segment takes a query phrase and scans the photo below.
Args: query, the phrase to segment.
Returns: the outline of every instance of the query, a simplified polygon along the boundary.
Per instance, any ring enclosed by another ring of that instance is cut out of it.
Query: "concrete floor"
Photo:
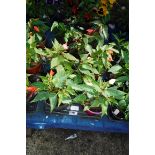
[[[129,153],[129,139],[128,134],[124,134],[104,133],[96,132],[78,131],[74,130],[56,129],[50,129],[46,130],[42,130],[40,131],[35,130],[32,135],[31,137],[27,137],[26,147],[26,151],[27,155],[128,155]],[[75,139],[71,139],[65,142],[65,138],[75,133],[79,136]]]

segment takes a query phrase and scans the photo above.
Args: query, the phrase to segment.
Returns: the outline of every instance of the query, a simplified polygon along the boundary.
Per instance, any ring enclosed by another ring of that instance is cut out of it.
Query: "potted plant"
[[[129,105],[128,97],[128,93],[124,100],[122,100],[118,102],[117,103],[112,105],[110,103],[108,106],[107,113],[110,119],[117,120],[128,120],[129,118],[129,114],[128,103]]]
[[[66,81],[71,77],[73,77],[68,73],[67,73],[62,65],[58,65],[56,68],[57,73],[56,74],[52,71],[51,70],[49,75],[48,73],[45,77],[41,76],[42,82],[37,82],[33,83],[33,87],[34,86],[38,88],[38,92],[36,96],[32,102],[42,101],[45,100],[47,104],[50,104],[50,108],[51,112],[53,111],[56,106],[60,106],[62,104],[70,104],[72,101],[72,96],[74,96],[76,94],[74,90],[68,85]]]

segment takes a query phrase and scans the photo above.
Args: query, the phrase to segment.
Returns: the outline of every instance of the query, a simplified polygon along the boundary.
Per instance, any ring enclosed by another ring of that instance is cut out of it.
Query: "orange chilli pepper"
[[[106,52],[112,55],[113,54],[113,50],[109,50]]]
[[[56,73],[52,70],[50,70],[50,74],[49,72],[50,76],[52,76]]]
[[[107,61],[112,62],[113,61],[112,57],[108,57],[107,60]]]

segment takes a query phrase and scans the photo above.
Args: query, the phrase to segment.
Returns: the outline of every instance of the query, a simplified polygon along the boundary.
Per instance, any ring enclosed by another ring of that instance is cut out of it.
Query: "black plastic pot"
[[[28,92],[26,95],[26,112],[29,113],[35,112],[37,107],[37,103],[36,102],[32,103],[31,102],[35,97],[37,93],[35,92],[36,93]]]
[[[50,62],[46,61],[42,63],[41,73],[39,73],[43,76],[46,76],[48,72],[49,74],[50,70]]]
[[[110,80],[111,79],[115,78],[115,75],[113,73],[106,71],[105,71],[102,76],[102,80],[106,82]]]
[[[113,105],[108,105],[107,113],[109,118],[115,120],[124,120],[125,119],[125,115],[124,114],[117,106]]]
[[[80,104],[76,103],[72,105],[66,104],[62,104],[58,107],[56,107],[54,108],[53,113],[69,113],[70,109],[72,112],[71,106],[77,106],[79,110],[79,111],[83,111],[83,106]],[[47,114],[51,114],[50,107],[50,105],[49,100],[46,100],[44,108],[45,113]]]
[[[56,107],[53,112],[58,112],[67,111],[68,109],[68,105],[61,105],[60,107]],[[49,100],[46,100],[44,108],[44,110],[46,114],[50,114],[51,113]]]
[[[44,37],[45,41],[44,39],[45,43],[45,46],[48,48],[52,48],[52,40],[53,42],[55,37],[54,33],[49,30],[48,29],[45,33],[45,39]]]
[[[115,54],[112,56],[113,60],[111,63],[113,65],[119,64],[121,62],[122,58],[116,54]]]
[[[35,74],[31,75],[28,77],[29,82],[33,83],[36,82],[42,82],[41,77],[40,79],[39,75]]]

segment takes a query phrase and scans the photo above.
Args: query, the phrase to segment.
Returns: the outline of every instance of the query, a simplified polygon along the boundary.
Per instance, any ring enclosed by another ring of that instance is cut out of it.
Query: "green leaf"
[[[69,53],[63,53],[63,56],[68,60],[79,62],[79,60]]]
[[[40,20],[34,20],[32,21],[33,25],[39,26],[43,26],[44,24],[44,22]]]
[[[74,79],[74,83],[79,84],[83,82],[82,75],[77,74],[75,78]]]
[[[91,71],[95,74],[99,74],[99,73],[96,68],[92,68],[92,66],[88,64],[82,64],[82,68],[87,69]]]
[[[82,104],[86,101],[87,97],[86,95],[82,94],[81,94],[77,96],[72,100],[77,103],[82,103]]]
[[[86,37],[84,37],[83,40],[86,46],[88,43],[88,38]]]
[[[26,85],[27,87],[31,84],[30,83],[28,79],[28,75],[26,75]]]
[[[126,93],[122,91],[118,90],[114,88],[108,88],[106,89],[105,89],[103,93],[105,95],[103,96],[109,97],[113,97],[117,99],[121,99]]]
[[[34,43],[35,43],[35,35],[34,35],[32,36],[31,36],[29,40],[28,41],[28,42],[30,45]]]
[[[124,59],[125,63],[128,64],[129,62],[129,55],[127,51],[125,51],[121,50],[121,54],[123,59]]]
[[[40,76],[40,77],[42,81],[42,83],[45,83],[43,84],[48,85],[49,81],[49,77],[47,76]]]
[[[68,61],[69,62],[65,61],[65,63],[62,63],[67,73],[72,74],[74,71],[70,62]]]
[[[107,50],[108,46],[109,45],[105,45],[99,48],[103,51],[101,52],[103,52]]]
[[[110,49],[116,53],[119,53],[119,51],[113,48]]]
[[[56,52],[57,50],[57,53],[62,53],[60,52],[65,50],[64,49],[62,45],[55,39],[53,43],[53,47]]]
[[[91,103],[91,107],[99,107],[100,103],[99,105],[99,100],[97,99],[93,100]]]
[[[83,84],[80,85],[80,86],[82,90],[83,91],[91,93],[94,93],[95,91],[93,88],[93,87]]]
[[[80,86],[82,85],[72,84],[71,86],[73,90],[79,91],[83,91],[82,87]]]
[[[34,86],[40,89],[40,90],[44,90],[48,87],[42,82],[35,82],[31,84],[33,85],[31,86]]]
[[[51,60],[51,68],[53,68],[60,64],[60,59],[59,61],[58,57],[54,58]]]
[[[119,106],[120,107],[122,108],[120,109],[125,109],[127,106],[127,104],[125,100],[120,100],[118,104]]]
[[[102,25],[101,20],[96,20],[91,22],[94,24],[100,26]]]
[[[107,105],[102,104],[101,106],[102,110],[102,116],[106,114],[107,114]]]
[[[71,74],[70,76],[69,74],[69,78],[73,79],[77,76],[75,74]]]
[[[65,98],[67,99],[63,99],[62,102],[62,103],[67,104],[73,103],[71,102],[73,101],[69,98]]]
[[[50,108],[51,113],[52,112],[56,106],[57,104],[57,94],[53,93],[51,93],[49,94]]]
[[[119,77],[115,80],[118,82],[124,82],[129,80],[129,77],[127,76],[123,76]]]
[[[65,70],[63,66],[62,65],[58,65],[56,68],[56,69],[58,73],[61,72],[65,72]]]
[[[89,54],[80,54],[80,57],[82,61],[88,60],[87,59]]]
[[[75,91],[73,90],[71,86],[68,86],[66,89],[67,92],[72,95],[76,95]]]
[[[63,71],[61,72],[59,72],[54,75],[56,76],[54,76],[52,81],[55,86],[55,87],[60,88],[62,88],[64,86],[65,82],[65,81],[67,78],[67,76],[65,72]]]
[[[64,62],[64,58],[61,56],[57,56],[59,57],[52,58],[51,63],[51,69],[57,66],[63,62]]]
[[[54,21],[51,28],[51,30],[52,32],[54,28],[58,27],[58,22]]]
[[[93,87],[96,91],[101,92],[102,92],[102,91],[99,86],[99,82],[98,84],[95,80],[88,76],[84,76],[83,79],[85,83],[89,86]]]
[[[108,103],[106,99],[102,97],[100,97],[99,100],[101,105],[102,111],[102,116],[108,113],[107,112]]]
[[[85,106],[84,108],[84,112],[85,111],[89,110],[89,106]]]
[[[66,31],[66,25],[63,23],[59,23],[59,27],[61,31]]]
[[[37,39],[40,41],[42,40],[42,37],[38,34],[36,34]]]
[[[35,52],[40,55],[45,56],[46,56],[46,53],[41,49],[34,48]]]
[[[36,96],[31,102],[36,102],[46,100],[49,98],[49,93],[44,91],[40,91],[42,92],[38,92]]]
[[[87,97],[90,99],[94,97],[94,95],[90,93],[87,92]]]
[[[90,77],[94,78],[94,74],[92,73],[88,70],[84,69],[81,67],[79,67],[79,71],[84,74],[87,75],[92,76]]]
[[[102,32],[106,40],[108,37],[108,27],[105,25],[104,25],[101,27],[102,31]]]
[[[123,68],[119,65],[115,65],[113,66],[109,69],[109,72],[112,72],[114,74],[120,73],[118,72]]]
[[[55,49],[50,49],[46,48],[45,49],[44,53],[45,51],[47,55],[51,57],[53,57],[53,55],[57,54],[57,51],[53,50]]]
[[[70,104],[72,101],[68,93],[64,93],[63,91],[59,91],[58,94],[59,100],[58,101],[58,105],[59,107],[61,103],[68,104]]]
[[[94,93],[95,90],[91,87],[86,85],[87,84],[77,84],[75,83],[71,80],[67,80],[66,83],[68,86],[71,86],[71,88],[77,91],[85,91],[90,93]]]
[[[61,91],[59,92],[58,93],[58,108],[62,102],[63,97],[63,93]]]
[[[89,52],[90,55],[92,52],[92,46],[88,44],[85,45],[85,49],[88,53]]]

